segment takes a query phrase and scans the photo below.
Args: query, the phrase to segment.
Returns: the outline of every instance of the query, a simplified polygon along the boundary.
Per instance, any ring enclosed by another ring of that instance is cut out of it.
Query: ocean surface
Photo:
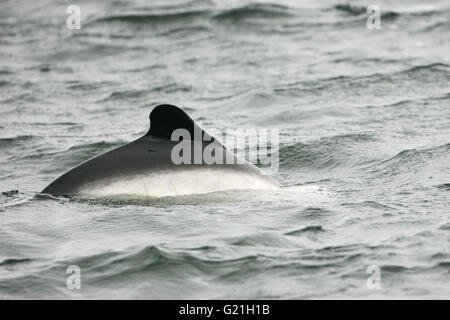
[[[0,299],[32,298],[235,299],[450,298],[450,3],[446,1],[248,1],[90,1],[8,0],[0,2]],[[278,191],[232,191],[200,195],[126,201],[85,201],[36,195],[56,177],[86,159],[136,139],[148,130],[148,114],[159,103],[172,103],[181,107],[206,128],[280,129],[279,171],[273,176],[285,186]],[[66,27],[67,7],[74,4],[81,8],[81,30]],[[381,29],[367,29],[367,6],[374,4],[381,8]],[[81,289],[68,285],[68,266],[79,266]]]

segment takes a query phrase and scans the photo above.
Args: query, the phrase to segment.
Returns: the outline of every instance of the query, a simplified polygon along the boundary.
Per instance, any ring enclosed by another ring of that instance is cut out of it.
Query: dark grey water
[[[450,84],[450,7],[447,1],[376,1],[382,12],[381,30],[368,30],[366,9],[372,1],[279,1],[275,2],[221,1],[77,1],[82,13],[81,30],[66,29],[68,1],[10,1],[0,3],[0,298],[420,298],[450,298]],[[148,129],[148,114],[155,104],[165,102],[180,105],[196,120],[202,120],[205,128],[280,128],[280,170],[275,177],[287,187],[275,192],[229,192],[198,196],[168,198],[139,202],[94,202],[33,198],[54,178],[85,159],[139,137]],[[81,270],[81,291],[66,288],[67,266],[76,264]],[[368,266],[379,266],[381,290],[370,290],[366,284]]]

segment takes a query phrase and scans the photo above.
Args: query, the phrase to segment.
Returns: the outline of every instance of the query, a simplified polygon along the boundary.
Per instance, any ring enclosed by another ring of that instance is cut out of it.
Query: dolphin
[[[145,135],[134,141],[94,157],[78,165],[59,177],[47,186],[41,193],[57,196],[63,196],[85,198],[158,197],[208,193],[229,190],[256,189],[271,189],[279,187],[280,183],[255,166],[238,157],[227,149],[213,137],[204,132],[182,109],[172,105],[165,104],[156,106],[150,113],[150,129]],[[222,161],[208,161],[195,159],[199,152],[188,154],[189,149],[184,149],[177,155],[174,148],[180,148],[180,143],[195,150],[203,151],[214,149],[211,153],[217,159]],[[173,134],[178,132],[188,135],[180,135],[174,141]],[[186,161],[179,163],[180,154]],[[174,153],[178,157],[174,162]],[[232,159],[231,163],[226,159]]]

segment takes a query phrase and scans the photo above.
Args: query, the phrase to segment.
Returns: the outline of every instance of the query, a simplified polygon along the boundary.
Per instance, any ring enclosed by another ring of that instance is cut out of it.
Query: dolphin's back
[[[223,149],[223,161],[219,164],[195,163],[193,153],[190,163],[174,164],[172,150],[180,142],[169,139],[175,129],[185,129],[193,136],[196,128],[206,135],[180,108],[172,106],[157,106],[150,115],[151,128],[146,135],[130,143],[109,151],[86,161],[70,170],[58,178],[45,188],[42,192],[56,196],[74,196],[103,197],[125,195],[152,196],[175,195],[193,193],[198,193],[247,188],[253,189],[274,187],[280,185],[272,178],[262,174],[261,170],[246,161],[237,164],[237,157],[212,137],[208,137],[208,141],[190,141],[191,150],[200,145],[201,153],[211,144]],[[226,159],[234,159],[231,164],[227,164]]]

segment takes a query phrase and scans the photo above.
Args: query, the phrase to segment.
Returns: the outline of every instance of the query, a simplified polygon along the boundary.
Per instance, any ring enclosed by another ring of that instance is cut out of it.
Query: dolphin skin
[[[159,105],[154,108],[150,114],[150,128],[147,134],[132,142],[92,158],[82,163],[60,176],[44,189],[42,193],[58,196],[89,198],[152,197],[173,196],[192,194],[199,194],[219,191],[245,189],[272,189],[281,186],[276,180],[269,176],[264,174],[260,169],[246,161],[239,158],[216,140],[205,132],[181,109],[172,105]],[[198,153],[193,152],[183,154],[185,150],[179,153],[187,162],[174,161],[174,148],[180,148],[180,142],[193,149],[202,152],[207,148],[216,148],[212,154],[219,160],[214,162],[195,159]],[[190,137],[173,140],[174,130],[182,130]],[[232,159],[232,164],[226,159]]]

